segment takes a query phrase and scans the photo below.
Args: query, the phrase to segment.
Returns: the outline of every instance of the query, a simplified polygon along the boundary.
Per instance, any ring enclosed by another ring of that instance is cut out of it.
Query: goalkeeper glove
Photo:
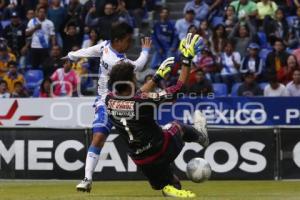
[[[186,37],[181,42],[179,48],[180,53],[181,51],[182,57],[182,63],[190,67],[191,61],[196,54],[201,51],[204,46],[203,41],[203,39],[197,34],[193,35],[192,33],[188,33]]]
[[[158,84],[160,80],[165,79],[168,73],[169,74],[171,72],[171,68],[175,61],[175,57],[170,57],[168,58],[162,62],[160,66],[157,70],[153,78],[153,81],[157,84]]]

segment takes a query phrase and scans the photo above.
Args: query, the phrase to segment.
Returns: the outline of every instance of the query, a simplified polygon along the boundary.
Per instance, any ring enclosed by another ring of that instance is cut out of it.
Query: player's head
[[[108,86],[113,92],[113,93],[117,94],[121,96],[131,95],[135,90],[136,84],[136,79],[134,71],[135,66],[129,63],[121,62],[123,63],[116,64],[112,69],[109,76]]]
[[[132,42],[132,39],[133,29],[130,25],[125,22],[117,22],[112,24],[111,35],[111,41],[113,48],[119,52],[119,53],[123,53],[127,51],[129,49]]]

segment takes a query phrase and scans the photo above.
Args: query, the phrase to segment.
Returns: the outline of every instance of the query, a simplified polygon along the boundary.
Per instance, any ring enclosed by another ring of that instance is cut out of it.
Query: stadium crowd
[[[138,34],[144,27],[143,22],[147,22],[153,42],[152,55],[147,69],[157,69],[159,63],[169,56],[179,57],[177,49],[180,41],[188,32],[200,34],[204,38],[205,47],[200,54],[193,59],[193,69],[190,76],[189,86],[185,92],[205,96],[212,94],[216,96],[300,96],[300,0],[260,0],[256,1],[246,0],[193,0],[187,1],[182,12],[183,18],[176,20],[170,19],[171,10],[162,6],[165,1],[155,0],[34,0],[29,1],[21,0],[0,0],[0,98],[32,97],[77,96],[80,89],[80,94],[93,95],[95,90],[95,83],[89,75],[98,73],[99,59],[81,59],[75,62],[65,61],[60,59],[70,51],[92,46],[104,40],[109,40],[111,24],[118,21],[125,21],[134,28],[134,37],[138,39]],[[167,82],[161,82],[160,87],[164,88],[176,81],[180,64],[176,64]],[[152,23],[151,13],[156,13],[158,19]],[[146,74],[144,81],[149,80],[153,74]]]

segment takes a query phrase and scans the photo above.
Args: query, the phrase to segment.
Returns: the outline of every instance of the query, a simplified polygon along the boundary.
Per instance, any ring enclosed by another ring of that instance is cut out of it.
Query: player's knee
[[[100,132],[96,132],[98,133],[94,133],[93,136],[92,143],[90,144],[96,147],[101,147],[103,146],[107,136],[104,134]]]

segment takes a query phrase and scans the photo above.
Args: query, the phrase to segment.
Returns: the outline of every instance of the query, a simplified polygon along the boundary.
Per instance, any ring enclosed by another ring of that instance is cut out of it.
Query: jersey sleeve
[[[143,49],[141,53],[140,54],[140,55],[137,60],[133,61],[132,60],[128,60],[129,62],[135,66],[135,71],[142,71],[148,60],[149,54],[150,49]]]
[[[184,83],[180,81],[177,81],[177,84],[169,87],[165,89],[160,92],[156,93],[157,92],[144,92],[138,91],[137,93],[137,97],[146,101],[155,101],[159,103],[160,102],[168,100],[174,100],[177,98],[177,94],[183,89]]]
[[[28,23],[26,29],[26,31],[28,31],[33,28],[34,28],[33,19],[31,19]]]
[[[88,48],[82,49],[76,51],[72,51],[68,53],[68,55],[69,59],[74,60],[76,60],[80,58],[95,57],[100,57],[103,46],[103,43],[99,43],[101,44],[98,44]]]

